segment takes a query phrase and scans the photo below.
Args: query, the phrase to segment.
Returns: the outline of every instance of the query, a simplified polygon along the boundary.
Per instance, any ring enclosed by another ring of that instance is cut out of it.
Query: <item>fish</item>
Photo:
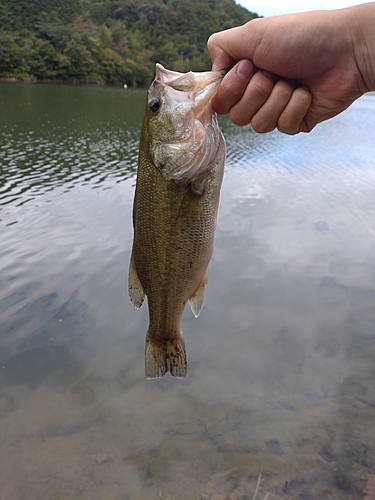
[[[181,328],[181,319],[186,303],[189,302],[193,314],[198,317],[202,309],[210,259],[213,253],[214,237],[226,152],[225,140],[219,127],[216,114],[212,108],[211,101],[225,72],[192,72],[182,73],[166,69],[160,64],[156,64],[155,78],[149,87],[140,141],[136,184],[133,207],[133,220],[134,236],[129,268],[128,283],[130,298],[136,308],[140,308],[146,295],[149,309],[149,325],[146,335],[145,358],[145,374],[148,379],[160,378],[168,373],[177,378],[185,378],[187,371],[187,359],[184,339]]]

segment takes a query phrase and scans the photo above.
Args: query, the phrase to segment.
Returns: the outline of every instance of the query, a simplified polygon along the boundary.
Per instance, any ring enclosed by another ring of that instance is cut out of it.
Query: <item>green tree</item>
[[[154,53],[154,59],[160,62],[167,67],[171,66],[178,60],[179,56],[178,50],[173,41],[171,40],[167,42],[156,47]]]
[[[21,56],[23,60],[23,66],[27,73],[38,78],[48,78],[53,77],[56,75],[55,71],[57,62],[55,49],[49,41],[39,39],[35,37],[28,38],[22,48]]]
[[[107,26],[103,25],[100,29],[100,42],[103,47],[108,48],[112,46],[113,44],[112,34],[110,30]]]
[[[102,51],[102,57],[101,64],[103,69],[104,77],[107,81],[112,82],[116,82],[125,80],[125,64],[123,59],[118,53],[107,47]]]
[[[21,65],[21,55],[22,49],[17,43],[14,36],[12,34],[2,33],[0,31],[0,75],[13,76],[18,72]]]
[[[211,33],[233,26],[242,24],[256,16],[231,0],[37,0],[0,0],[0,76],[31,76],[39,79],[50,78],[85,81],[102,80],[113,82],[123,81],[132,85],[148,85],[153,76],[155,62],[160,62],[171,69],[182,71],[194,70],[201,71],[209,69],[211,63],[206,47],[206,42]]]
[[[69,77],[70,72],[69,74],[71,64],[70,60],[66,55],[57,53],[56,62],[56,77],[60,79],[67,80]]]
[[[68,70],[68,77],[76,79],[81,80],[89,79],[90,75],[94,70],[94,61],[90,52],[85,46],[82,42],[81,38],[76,32],[69,42],[64,50],[63,54],[68,58],[70,62]]]
[[[37,32],[37,37],[50,41],[57,51],[61,51],[65,48],[72,35],[72,30],[71,26],[62,24],[61,22],[55,22],[51,23],[44,23],[40,25]]]

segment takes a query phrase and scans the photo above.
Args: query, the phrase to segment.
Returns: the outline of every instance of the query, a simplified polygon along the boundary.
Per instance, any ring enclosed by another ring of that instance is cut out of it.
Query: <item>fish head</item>
[[[193,179],[210,167],[218,149],[221,137],[221,132],[217,122],[216,115],[211,106],[211,101],[223,76],[224,72],[195,72],[181,73],[165,69],[162,65],[156,64],[156,76],[149,89],[146,111],[145,121],[148,131],[149,151],[153,164],[159,169],[165,180]]]

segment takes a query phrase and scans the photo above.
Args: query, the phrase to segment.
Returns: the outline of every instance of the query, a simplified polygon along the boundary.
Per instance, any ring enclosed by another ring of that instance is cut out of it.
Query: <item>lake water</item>
[[[260,471],[262,475],[257,499],[284,500],[375,499],[375,96],[364,96],[342,115],[317,127],[311,134],[289,137],[275,132],[263,136],[220,120],[229,148],[204,310],[198,320],[186,309],[182,323],[189,361],[187,379],[144,379],[144,341],[148,322],[147,305],[135,311],[127,295],[127,274],[132,238],[131,210],[135,179],[138,143],[145,97],[145,90],[97,87],[0,83],[0,500],[100,499],[119,500],[252,500]]]

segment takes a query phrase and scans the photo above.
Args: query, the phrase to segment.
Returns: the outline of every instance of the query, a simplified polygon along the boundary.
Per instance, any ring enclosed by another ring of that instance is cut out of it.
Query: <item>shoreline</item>
[[[67,80],[63,79],[38,79],[34,77],[28,77],[0,76],[0,82],[21,83],[41,83],[62,84],[85,85],[92,85],[111,86],[129,88],[145,88],[148,86],[136,85],[132,85],[122,82],[108,82],[105,80],[87,80],[71,79]],[[375,96],[375,91],[369,91],[362,95]]]
[[[34,77],[28,77],[0,76],[0,82],[21,83],[42,83],[57,84],[90,85],[113,86],[117,87],[132,88],[142,88],[142,85],[130,85],[125,82],[108,82],[105,80],[96,80],[62,79],[38,79]]]

